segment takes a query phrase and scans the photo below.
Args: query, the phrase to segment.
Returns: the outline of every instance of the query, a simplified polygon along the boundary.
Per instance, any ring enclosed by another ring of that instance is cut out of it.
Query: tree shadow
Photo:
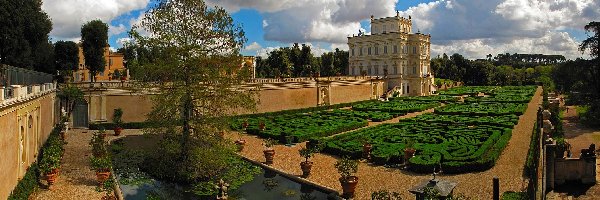
[[[558,193],[564,193],[568,195],[569,196],[578,197],[586,194],[589,189],[595,185],[593,184],[584,184],[579,181],[568,181],[563,184],[555,188],[554,191]]]

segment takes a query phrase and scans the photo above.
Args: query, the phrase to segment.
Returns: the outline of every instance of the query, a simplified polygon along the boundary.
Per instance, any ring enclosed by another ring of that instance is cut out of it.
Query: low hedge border
[[[49,148],[49,141],[56,139],[60,137],[59,133],[63,126],[55,126],[51,132],[48,138],[44,144],[36,161],[30,165],[23,178],[18,182],[16,187],[12,191],[7,200],[27,200],[32,193],[39,187],[39,176],[40,172],[38,164],[43,155],[44,150]],[[63,145],[62,141],[59,145]]]
[[[347,107],[351,107],[358,104],[369,102],[377,101],[379,100],[373,99],[371,100],[366,100],[354,102],[337,104],[325,106],[321,106],[305,108],[295,109],[286,110],[271,112],[258,113],[250,114],[246,114],[242,115],[234,116],[234,118],[248,118],[263,117],[279,115],[291,114],[300,113],[306,113],[325,110],[335,109]]]
[[[126,129],[141,129],[154,127],[154,125],[152,123],[148,122],[129,122],[125,123],[122,123],[122,124],[121,128]],[[93,124],[89,124],[89,129],[92,130],[101,130],[99,129],[111,130],[115,128],[117,126],[113,123],[91,123]]]

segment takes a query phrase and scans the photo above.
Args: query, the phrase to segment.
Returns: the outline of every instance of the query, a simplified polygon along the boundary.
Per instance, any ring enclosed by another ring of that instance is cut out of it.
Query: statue
[[[224,179],[220,179],[219,183],[214,187],[218,190],[217,198],[215,199],[220,200],[224,200],[228,199],[228,195],[227,192],[229,185],[222,180]]]

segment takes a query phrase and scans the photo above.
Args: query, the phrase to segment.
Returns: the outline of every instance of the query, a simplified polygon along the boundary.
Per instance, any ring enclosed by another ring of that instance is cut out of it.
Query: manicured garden
[[[493,116],[508,115],[512,114],[517,115],[521,115],[526,110],[527,106],[526,104],[512,103],[499,103],[491,102],[489,103],[467,103],[451,104],[435,110],[435,113],[439,114],[450,115],[466,115],[489,116]]]

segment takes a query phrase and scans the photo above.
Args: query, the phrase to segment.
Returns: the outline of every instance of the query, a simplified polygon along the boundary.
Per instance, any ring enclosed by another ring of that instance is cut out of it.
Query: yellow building
[[[105,67],[104,71],[99,72],[95,77],[96,81],[118,81],[122,80],[119,78],[115,80],[113,79],[118,78],[114,76],[117,69],[121,75],[126,75],[121,77],[127,80],[129,79],[129,74],[124,66],[124,56],[123,54],[110,51],[109,45],[104,50],[105,63]],[[74,82],[90,82],[91,75],[89,71],[85,66],[85,59],[83,53],[82,47],[79,45],[79,60],[78,71],[73,72]]]
[[[250,67],[249,68],[251,74],[251,78],[254,79],[256,76],[255,72],[256,66],[256,58],[253,56],[244,56],[243,59],[242,68],[246,67]]]
[[[419,96],[431,94],[433,83],[433,75],[430,68],[430,40],[431,36],[419,33],[412,33],[412,23],[411,18],[400,17],[398,12],[396,16],[377,19],[371,18],[371,35],[366,35],[361,33],[357,36],[348,37],[349,53],[349,75],[361,75],[378,76],[386,78],[386,90],[394,90],[405,96]]]

